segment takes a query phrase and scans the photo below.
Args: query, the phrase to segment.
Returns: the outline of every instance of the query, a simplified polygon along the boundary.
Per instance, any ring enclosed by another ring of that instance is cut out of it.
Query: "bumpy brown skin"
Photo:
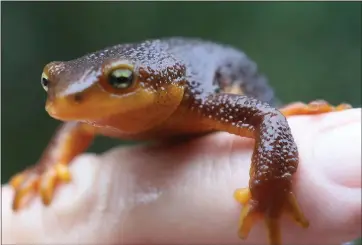
[[[314,102],[308,105],[300,103],[292,104],[277,111],[274,95],[265,78],[258,73],[256,64],[243,53],[233,48],[197,39],[177,38],[159,39],[139,43],[118,45],[66,62],[52,62],[45,67],[43,75],[47,80],[46,88],[48,95],[46,109],[51,116],[66,122],[59,129],[40,160],[38,164],[13,177],[11,183],[15,189],[13,209],[18,211],[25,196],[32,191],[39,191],[45,205],[51,204],[55,187],[61,181],[69,181],[71,177],[67,166],[75,156],[83,152],[97,134],[126,139],[151,139],[155,140],[183,135],[191,135],[215,131],[224,131],[241,136],[255,139],[255,147],[251,162],[250,179],[249,187],[235,191],[235,198],[244,205],[242,211],[239,228],[239,237],[245,238],[258,216],[263,215],[267,225],[270,244],[281,244],[278,220],[283,211],[289,212],[300,225],[307,227],[308,223],[299,208],[292,191],[292,175],[296,172],[298,164],[298,151],[286,119],[284,115],[314,114],[336,110],[342,110],[350,107],[343,104],[336,108],[323,101]],[[116,68],[124,68],[132,70],[134,77],[132,86],[122,89],[113,88],[109,82],[109,73]]]

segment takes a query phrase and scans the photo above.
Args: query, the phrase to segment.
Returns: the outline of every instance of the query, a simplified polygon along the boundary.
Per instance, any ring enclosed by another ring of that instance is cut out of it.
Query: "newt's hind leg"
[[[281,245],[281,233],[279,223],[280,216],[284,213],[290,215],[295,222],[303,228],[307,228],[309,225],[308,221],[301,210],[293,192],[287,193],[285,197],[279,199],[281,205],[268,205],[263,208],[260,202],[253,200],[249,188],[244,188],[240,189],[237,189],[234,194],[235,199],[243,205],[239,221],[239,227],[238,234],[241,239],[246,239],[253,225],[258,221],[262,219],[264,220],[268,234],[269,245]]]
[[[94,136],[94,131],[92,127],[84,124],[73,122],[69,122],[63,124],[56,133],[37,164],[12,177],[9,184],[14,188],[15,194],[12,206],[13,210],[16,211],[21,208],[23,202],[26,197],[35,197],[36,195],[40,195],[44,204],[47,205],[51,203],[55,187],[61,182],[69,182],[71,179],[71,175],[68,169],[68,165],[74,157],[83,152],[88,147]]]
[[[316,100],[307,104],[300,102],[292,103],[285,106],[279,109],[282,114],[287,117],[289,116],[298,115],[306,115],[319,114],[336,111],[340,111],[352,108],[352,106],[348,104],[344,103],[340,104],[337,106],[333,106],[327,102],[323,100]]]

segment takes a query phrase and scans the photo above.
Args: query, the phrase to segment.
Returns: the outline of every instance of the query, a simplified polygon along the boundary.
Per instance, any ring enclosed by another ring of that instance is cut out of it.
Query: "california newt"
[[[298,166],[298,150],[285,116],[321,113],[351,108],[347,103],[335,107],[324,101],[315,101],[308,104],[298,103],[290,104],[278,109],[274,94],[265,77],[258,72],[257,65],[242,52],[232,47],[198,39],[174,37],[113,46],[67,62],[52,62],[46,65],[42,73],[41,84],[47,93],[46,110],[51,117],[65,122],[58,130],[37,164],[14,176],[10,182],[15,190],[13,210],[19,210],[24,197],[38,192],[44,204],[49,205],[52,200],[55,187],[61,183],[70,181],[71,177],[68,166],[74,157],[86,150],[96,135],[102,135],[124,139],[149,140],[165,139],[183,135],[191,135],[219,131],[223,131],[243,137],[255,138],[255,146],[251,161],[249,188],[236,189],[234,196],[237,201],[243,204],[238,231],[240,238],[245,239],[259,216],[264,218],[268,231],[269,245],[282,244],[278,221],[283,211],[291,214],[295,221],[303,227],[308,227],[309,223],[300,208],[292,189],[292,177]]]

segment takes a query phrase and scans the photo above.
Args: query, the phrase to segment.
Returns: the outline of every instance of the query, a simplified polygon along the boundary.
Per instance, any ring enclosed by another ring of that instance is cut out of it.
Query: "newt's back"
[[[184,38],[174,37],[160,40],[163,47],[167,47],[168,51],[179,60],[186,65],[187,81],[190,88],[189,95],[193,97],[199,97],[201,99],[210,94],[225,92],[242,94],[256,98],[275,107],[277,103],[273,90],[269,85],[266,77],[259,73],[256,63],[250,59],[247,55],[240,50],[232,47],[212,42],[194,38]]]

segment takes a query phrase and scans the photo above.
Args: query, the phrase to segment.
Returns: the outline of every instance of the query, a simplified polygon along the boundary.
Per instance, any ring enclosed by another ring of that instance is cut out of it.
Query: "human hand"
[[[138,146],[116,148],[101,155],[84,154],[75,159],[71,166],[73,181],[69,184],[59,186],[52,204],[48,207],[44,207],[38,198],[17,213],[12,213],[11,206],[13,192],[7,184],[2,187],[2,243],[45,244],[131,244],[265,244],[267,236],[262,222],[253,227],[248,239],[244,243],[237,237],[237,227],[241,206],[233,198],[234,189],[248,186],[250,161],[254,141],[225,133],[216,133],[183,144],[168,146]],[[299,148],[300,164],[294,180],[295,193],[303,211],[310,222],[310,227],[304,230],[295,224],[287,217],[282,219],[282,234],[283,244],[339,244],[361,237],[361,108],[313,116],[290,117],[289,122]]]

